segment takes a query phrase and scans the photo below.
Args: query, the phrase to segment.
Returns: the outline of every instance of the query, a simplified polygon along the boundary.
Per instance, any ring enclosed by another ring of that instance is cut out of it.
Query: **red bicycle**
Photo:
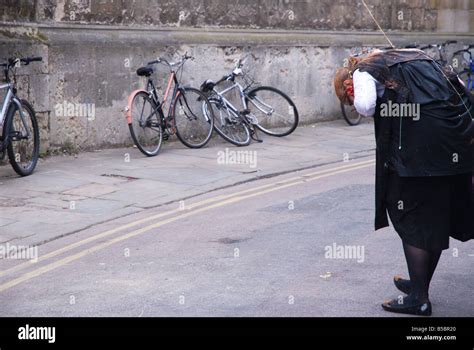
[[[133,141],[142,153],[149,157],[158,155],[162,145],[163,139],[167,140],[171,135],[176,135],[183,144],[190,148],[202,148],[209,142],[213,132],[214,118],[208,116],[207,111],[212,110],[211,106],[204,93],[197,89],[181,85],[177,76],[181,72],[186,61],[193,57],[185,55],[177,62],[171,63],[163,58],[150,62],[147,66],[137,69],[137,75],[148,78],[146,89],[140,89],[133,92],[129,97],[126,112],[127,121]],[[163,64],[170,68],[170,73],[163,101],[159,100],[158,93],[151,76],[154,72],[154,66],[158,64]],[[169,97],[171,101],[166,115],[163,109]]]

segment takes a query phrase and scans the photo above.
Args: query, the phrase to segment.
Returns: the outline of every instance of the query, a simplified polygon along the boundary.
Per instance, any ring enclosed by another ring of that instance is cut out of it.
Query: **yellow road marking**
[[[182,209],[178,208],[138,220],[92,236],[68,245],[37,258],[35,264],[54,257],[71,250],[99,239],[110,236],[114,234],[140,225],[172,214],[182,212]],[[220,195],[196,202],[188,206],[189,210],[193,209],[202,205],[215,202],[236,196],[270,187],[281,184],[287,183],[299,179],[327,173],[332,171],[350,168],[361,165],[374,163],[374,160],[360,162],[346,165],[335,168],[321,170],[300,176],[296,176],[285,180],[281,180],[269,184],[263,185],[233,193],[224,195]],[[32,262],[25,262],[4,270],[0,272],[0,277],[32,266]]]
[[[54,262],[33,270],[5,283],[0,285],[0,293],[19,284],[62,266],[114,244],[128,239],[175,221],[203,212],[254,197],[269,193],[286,188],[316,180],[326,177],[368,167],[374,164],[371,161],[370,163],[343,169],[301,180],[299,176],[300,180],[246,195],[239,194],[235,197],[204,207],[191,211],[186,212],[174,217],[164,220],[129,233],[112,239],[108,241],[66,257]]]

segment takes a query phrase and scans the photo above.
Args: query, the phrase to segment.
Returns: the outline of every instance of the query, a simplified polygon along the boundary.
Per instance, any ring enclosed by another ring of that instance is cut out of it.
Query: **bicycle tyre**
[[[27,101],[23,100],[20,101],[23,112],[29,116],[29,120],[31,123],[32,130],[30,130],[34,140],[32,150],[31,159],[27,167],[21,166],[21,159],[17,159],[19,153],[15,152],[14,146],[15,146],[14,142],[23,142],[21,141],[16,141],[10,137],[13,129],[15,120],[14,119],[17,114],[18,109],[16,105],[12,104],[7,115],[6,128],[4,135],[9,138],[8,140],[7,151],[10,163],[15,172],[19,175],[24,177],[32,174],[36,168],[39,157],[40,141],[39,128],[34,109]]]
[[[256,107],[254,100],[258,93],[266,92],[270,92],[278,95],[285,100],[288,104],[288,114],[292,115],[292,121],[289,125],[289,129],[281,132],[272,131],[263,126],[260,122],[256,116],[257,122],[256,127],[263,132],[268,135],[278,137],[282,137],[287,136],[294,132],[298,126],[299,120],[299,116],[297,108],[295,104],[290,97],[280,90],[276,88],[268,86],[259,86],[246,93],[247,99]],[[249,102],[249,110],[251,104]]]
[[[158,114],[156,106],[147,93],[143,92],[140,92],[135,95],[131,105],[131,109],[132,122],[129,126],[130,133],[135,145],[145,155],[149,157],[156,156],[160,151],[163,140],[163,130],[161,126],[161,120]],[[150,142],[151,148],[147,148],[150,146],[146,142],[145,138],[139,132],[146,133],[148,129],[155,131],[151,135],[155,135],[155,139]],[[153,111],[153,113],[148,116],[146,123],[148,125],[143,125],[143,119],[142,121],[143,114],[147,105],[148,105],[147,113]],[[139,99],[143,99],[143,107],[141,114],[137,115],[135,112],[141,113],[139,111],[135,111],[135,108],[139,108],[140,103]],[[156,124],[154,129],[151,127],[153,120]],[[138,116],[140,120],[134,120]]]
[[[222,115],[221,115],[224,111],[219,100],[215,98],[210,98],[209,101],[212,107],[213,105],[218,112],[219,113],[213,112],[214,120],[214,129],[217,133],[221,137],[228,142],[236,146],[241,147],[250,145],[251,139],[250,131],[248,126],[241,121],[238,124],[226,125],[224,129],[222,126]],[[242,132],[245,136],[243,140],[239,140],[235,137],[236,133],[232,133],[230,129],[235,129],[237,128],[241,128],[241,130],[236,132]],[[229,124],[227,120],[225,120],[225,124]]]
[[[193,149],[204,148],[211,139],[214,127],[214,120],[213,115],[209,116],[204,113],[203,103],[208,109],[210,106],[206,95],[197,89],[189,87],[180,88],[180,93],[177,95],[173,105],[173,110],[172,115],[174,126],[176,129],[176,135],[181,142],[187,147]],[[189,118],[195,118],[194,121],[200,120],[199,124],[195,123],[188,128],[192,132],[184,133],[185,128],[181,126],[181,121],[193,121]],[[177,108],[183,111],[184,116],[183,119],[180,111],[180,117],[177,117],[176,112]],[[201,130],[204,137],[200,141],[192,142],[197,139]],[[198,102],[196,104],[190,105],[195,102]],[[194,97],[190,96],[194,93]]]
[[[348,125],[353,126],[355,126],[359,125],[362,119],[362,116],[354,110],[355,111],[351,111],[347,110],[347,108],[352,106],[345,105],[342,103],[340,104],[341,106],[342,114],[344,118]],[[357,116],[354,115],[357,114]]]

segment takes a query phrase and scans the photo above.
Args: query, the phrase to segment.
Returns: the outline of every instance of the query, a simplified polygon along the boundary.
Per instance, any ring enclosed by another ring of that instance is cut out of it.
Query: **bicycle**
[[[471,50],[474,49],[474,45],[470,45],[466,48],[453,53],[453,57],[458,55],[463,54],[463,58],[467,63],[466,67],[458,73],[459,78],[464,82],[466,88],[468,92],[474,91],[474,81],[473,77],[474,71],[474,62],[472,52]],[[466,59],[465,54],[469,57]]]
[[[469,92],[474,90],[474,81],[472,75],[474,72],[474,63],[471,50],[474,48],[474,45],[469,45],[467,48],[453,52],[451,59],[451,63],[449,63],[446,53],[446,46],[458,43],[454,40],[449,40],[441,44],[437,45],[432,44],[419,47],[420,46],[414,46],[418,48],[423,51],[434,48],[437,50],[437,57],[439,58],[434,60],[442,67],[446,67],[452,72],[456,73],[458,77],[464,84],[466,88]],[[463,55],[462,59],[468,63],[463,70],[459,71],[453,67],[455,60],[455,56],[456,56],[461,54],[467,54],[469,58],[464,57]]]
[[[33,107],[25,100],[18,98],[15,83],[10,80],[10,71],[13,75],[15,81],[16,68],[22,64],[28,65],[32,62],[37,62],[42,61],[42,57],[26,57],[24,58],[9,58],[6,63],[0,64],[4,71],[5,83],[0,85],[0,90],[6,89],[0,113],[0,160],[3,160],[7,154],[11,165],[16,173],[21,176],[27,176],[32,174],[36,167],[39,157],[40,140],[38,124]]]
[[[346,105],[342,103],[340,104],[343,117],[347,123],[347,124],[351,126],[355,126],[359,125],[362,119],[362,115],[358,113],[354,106],[352,105]]]
[[[298,125],[299,119],[298,111],[293,101],[283,92],[273,87],[267,86],[254,87],[255,81],[242,70],[245,61],[239,58],[233,71],[216,82],[207,79],[201,86],[201,91],[207,94],[209,102],[215,108],[214,112],[206,109],[204,113],[214,113],[214,128],[219,135],[227,141],[237,146],[245,146],[250,144],[251,140],[262,142],[257,135],[257,129],[270,136],[281,137],[287,136],[294,132]],[[232,104],[226,96],[233,90],[237,91],[243,108],[240,109]],[[232,85],[220,91],[216,87],[225,82],[230,82]],[[245,87],[235,80],[241,78]]]
[[[214,118],[202,113],[206,106],[210,109],[209,102],[206,97],[200,90],[181,85],[177,76],[181,73],[181,79],[184,63],[192,57],[185,54],[179,61],[171,63],[163,57],[151,62],[145,67],[137,69],[137,75],[147,78],[146,89],[140,89],[133,92],[128,99],[128,104],[125,110],[127,123],[134,143],[143,154],[149,157],[156,156],[160,151],[163,140],[168,140],[170,136],[176,135],[183,144],[190,148],[200,148],[206,146],[212,135]],[[155,72],[154,65],[162,64],[168,67],[170,71],[167,87],[162,101],[159,100],[158,93],[151,75]],[[171,102],[165,116],[164,107],[171,95]]]
[[[448,40],[441,44],[431,44],[422,46],[419,48],[421,51],[425,51],[431,49],[435,49],[437,58],[437,59],[434,60],[442,66],[442,67],[447,66],[448,66],[448,61],[446,53],[446,47],[451,44],[455,44],[458,42],[455,40]]]

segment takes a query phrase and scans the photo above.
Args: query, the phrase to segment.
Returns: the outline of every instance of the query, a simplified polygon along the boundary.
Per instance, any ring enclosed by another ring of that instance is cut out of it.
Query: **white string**
[[[449,84],[455,92],[460,99],[462,103],[466,109],[471,119],[474,119],[469,109],[464,101],[464,99],[458,91],[451,81],[444,72],[439,63],[430,56],[421,50],[420,50],[428,59],[435,63],[435,65],[448,82]]]
[[[364,6],[365,6],[369,13],[375,23],[386,39],[389,43],[392,48],[396,48],[395,47],[382,28],[379,24],[378,22],[372,13],[372,12],[366,3],[365,0],[361,0]]]

